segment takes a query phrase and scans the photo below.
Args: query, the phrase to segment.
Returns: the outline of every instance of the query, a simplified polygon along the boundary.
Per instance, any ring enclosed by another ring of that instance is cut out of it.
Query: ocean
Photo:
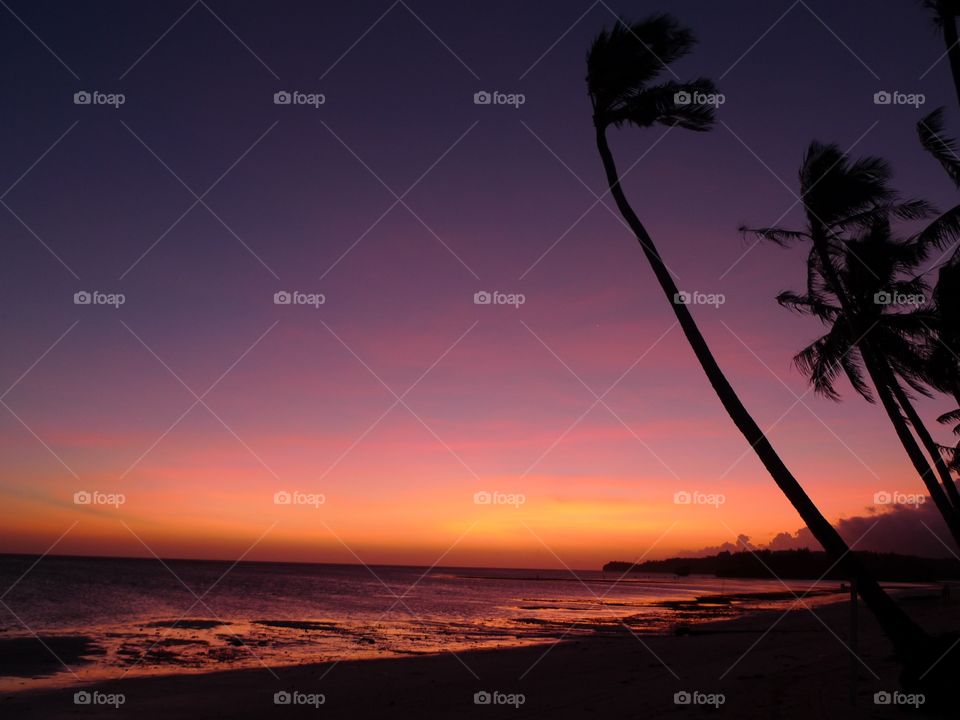
[[[270,666],[526,645],[607,633],[663,633],[703,621],[730,617],[753,609],[791,605],[794,599],[779,580],[726,580],[710,577],[684,577],[570,571],[342,565],[96,558],[14,556],[0,556],[0,648],[6,647],[6,660],[0,662],[0,690],[85,683],[124,676],[196,672],[264,665]],[[811,583],[791,581],[786,584],[798,594],[814,590],[806,600],[810,605],[837,599],[838,586],[830,582],[811,589]]]

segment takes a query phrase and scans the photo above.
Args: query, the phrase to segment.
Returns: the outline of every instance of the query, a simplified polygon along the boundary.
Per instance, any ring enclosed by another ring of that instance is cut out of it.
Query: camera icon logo
[[[473,97],[475,105],[490,105],[492,102],[492,96],[490,92],[484,91],[480,91],[475,93]]]
[[[874,499],[874,504],[881,505],[886,505],[891,504],[893,498],[890,492],[884,491],[879,491],[874,494],[873,501]]]
[[[87,505],[91,504],[92,500],[92,496],[90,492],[86,491],[79,491],[74,493],[73,499],[74,504],[81,505]]]
[[[479,691],[473,695],[474,704],[479,705],[489,705],[492,701],[492,697],[490,693],[486,691]]]
[[[284,691],[279,691],[274,694],[274,705],[288,705],[292,703],[292,696],[290,692]]]
[[[886,91],[879,91],[874,94],[873,98],[874,104],[881,105],[887,105],[891,104],[892,100],[892,96],[890,92]]]
[[[874,294],[874,301],[876,304],[887,305],[891,304],[893,300],[891,293],[885,291],[881,291]]]
[[[87,91],[79,91],[73,94],[73,101],[75,105],[87,105],[91,104],[92,100],[92,95]]]
[[[284,291],[279,291],[274,293],[273,300],[274,304],[279,305],[288,305],[292,303],[292,296],[290,292]]]
[[[292,504],[292,493],[285,491],[279,491],[274,494],[274,503],[278,505],[288,505]]]
[[[473,498],[475,504],[480,505],[488,505],[492,503],[492,496],[490,492],[486,491],[479,491],[474,494]]]
[[[881,705],[890,705],[892,702],[892,695],[887,691],[879,691],[874,694],[874,704]]]
[[[275,105],[288,105],[292,103],[292,96],[290,92],[286,91],[279,91],[275,93],[274,92],[273,101]]]
[[[87,705],[91,704],[92,700],[92,696],[90,692],[86,691],[78,691],[74,693],[73,700],[74,704],[81,705]]]
[[[687,691],[679,691],[674,694],[674,703],[677,705],[687,705],[691,704],[692,700],[691,694]]]
[[[684,505],[688,505],[692,503],[692,496],[690,492],[686,491],[679,491],[674,494],[673,498],[674,504]]]
[[[688,91],[679,91],[674,94],[674,103],[677,105],[687,105],[691,104],[693,99],[691,95]]]
[[[474,304],[479,305],[488,305],[492,303],[492,293],[485,291],[479,291],[474,294]]]
[[[674,305],[687,305],[691,303],[692,297],[690,293],[686,291],[680,291],[674,295]]]
[[[73,300],[74,304],[79,305],[87,305],[91,304],[92,300],[92,296],[90,292],[86,291],[79,291],[73,294]]]

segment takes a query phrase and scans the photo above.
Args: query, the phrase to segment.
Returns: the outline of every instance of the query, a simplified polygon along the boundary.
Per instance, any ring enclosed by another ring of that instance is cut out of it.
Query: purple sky
[[[725,542],[734,530],[763,541],[800,523],[730,425],[696,365],[634,241],[606,202],[584,82],[586,48],[616,12],[639,19],[666,6],[647,2],[279,2],[61,3],[12,1],[0,13],[0,38],[8,58],[0,73],[7,110],[2,116],[3,182],[0,383],[8,409],[0,408],[1,490],[11,531],[1,550],[41,551],[78,517],[63,550],[136,553],[128,535],[69,503],[77,489],[124,489],[131,520],[166,553],[230,556],[256,539],[276,510],[268,500],[278,488],[319,488],[330,500],[323,519],[373,560],[431,562],[473,520],[473,492],[498,489],[526,494],[525,521],[501,514],[450,558],[476,563],[557,564],[525,526],[573,565],[639,554],[674,521],[673,492],[697,487],[728,495],[723,516],[686,516],[657,551]],[[943,173],[918,147],[913,125],[939,104],[958,116],[941,43],[924,12],[907,0],[873,6],[811,2],[677,2],[668,6],[701,39],[698,51],[675,66],[680,77],[711,76],[726,97],[712,134],[625,129],[612,136],[628,192],[683,288],[725,295],[725,305],[694,312],[738,391],[830,518],[861,514],[877,489],[917,489],[885,418],[848,392],[840,406],[810,395],[789,358],[820,329],[778,307],[772,298],[804,281],[803,253],[749,244],[736,233],[739,224],[799,224],[796,170],[813,138],[891,160],[897,188],[949,208],[953,193]],[[345,559],[329,535],[303,519],[263,545],[265,557]],[[320,309],[273,305],[279,289],[325,294]],[[79,290],[125,294],[120,309],[73,305]],[[921,108],[874,105],[879,89],[926,95]],[[121,108],[74,105],[75,91],[125,94]],[[523,93],[522,108],[474,105],[474,92]],[[524,294],[521,308],[474,305],[480,290]],[[279,90],[325,94],[320,108],[273,104]],[[376,419],[428,369],[410,395],[371,429]],[[604,401],[577,419],[642,356]],[[174,422],[229,369],[204,402]],[[950,408],[933,401],[922,406],[930,418]],[[198,509],[184,507],[184,493],[194,493]]]

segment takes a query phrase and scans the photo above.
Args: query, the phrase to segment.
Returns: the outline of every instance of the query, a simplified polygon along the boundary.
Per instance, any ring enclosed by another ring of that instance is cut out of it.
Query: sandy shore
[[[850,613],[846,602],[817,608],[818,619],[805,609],[760,612],[732,621],[707,624],[686,635],[605,637],[516,649],[322,664],[306,666],[132,679],[98,685],[88,691],[124,695],[121,707],[73,704],[76,688],[7,694],[0,702],[0,716],[6,719],[107,718],[160,719],[298,717],[369,718],[577,718],[696,717],[721,714],[735,718],[880,718],[917,717],[911,708],[875,705],[874,692],[896,690],[898,670],[876,623],[862,605],[859,615],[860,664],[848,652]],[[929,630],[960,630],[960,603],[928,595],[902,599],[912,615]],[[274,705],[274,693],[299,693],[296,700],[323,705]],[[700,703],[724,701],[721,705],[677,705],[675,692],[695,693]],[[475,705],[474,694],[485,691],[513,704]],[[852,664],[857,663],[856,704],[851,701]]]

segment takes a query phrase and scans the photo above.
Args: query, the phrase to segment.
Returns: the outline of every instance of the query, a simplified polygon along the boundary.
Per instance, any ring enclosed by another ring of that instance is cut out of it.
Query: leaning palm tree
[[[930,348],[928,366],[928,383],[937,390],[953,396],[960,406],[960,250],[956,250],[954,256],[939,269],[937,282],[933,292],[933,304],[928,318],[930,334]]]
[[[880,587],[795,479],[724,375],[686,305],[675,301],[680,292],[647,230],[625,196],[606,131],[629,124],[645,129],[657,124],[699,131],[708,130],[713,122],[713,106],[699,101],[701,94],[715,92],[712,82],[703,78],[685,83],[659,79],[664,69],[690,52],[695,43],[692,33],[669,15],[658,15],[637,24],[618,21],[612,29],[599,33],[587,56],[587,80],[596,134],[596,142],[609,186],[617,206],[635,236],[690,345],[722,405],[775,482],[832,559],[857,581],[857,589],[904,659],[927,655],[926,635]]]
[[[845,375],[856,392],[869,402],[874,403],[874,395],[865,377],[864,345],[868,344],[893,380],[889,390],[935,464],[942,488],[929,471],[925,476],[931,496],[960,546],[960,496],[941,448],[929,432],[905,387],[928,396],[928,353],[929,319],[924,309],[904,313],[891,301],[901,298],[925,298],[928,292],[924,279],[916,273],[930,250],[922,241],[900,240],[892,234],[888,217],[881,215],[847,239],[835,264],[833,276],[841,286],[848,305],[844,307],[825,279],[820,256],[815,250],[809,254],[806,293],[784,292],[777,300],[788,309],[814,316],[830,328],[828,332],[808,345],[795,356],[795,363],[809,378],[816,392],[833,400],[841,399],[836,387],[837,377]]]
[[[957,18],[960,14],[960,0],[921,0],[921,5],[933,13],[933,21],[936,28],[942,32],[955,89],[958,98],[960,102],[960,37],[958,37]]]
[[[898,380],[898,374],[916,389],[922,388],[924,377],[920,364],[896,366],[899,356],[892,346],[891,322],[898,322],[902,344],[911,340],[903,335],[904,319],[895,314],[882,314],[875,295],[886,290],[884,283],[896,283],[894,276],[903,269],[903,253],[909,253],[912,267],[916,268],[936,242],[920,234],[915,241],[898,249],[901,264],[894,263],[896,244],[889,240],[889,219],[920,220],[935,214],[933,208],[923,201],[899,201],[890,187],[891,170],[882,159],[869,157],[852,162],[837,146],[813,142],[806,153],[800,170],[800,188],[807,221],[806,229],[797,231],[766,227],[752,232],[779,243],[804,239],[812,244],[812,262],[809,270],[821,276],[825,290],[836,300],[840,320],[906,453],[946,523],[956,543],[960,547],[960,508],[948,495],[960,499],[937,445],[932,439]],[[908,294],[921,295],[920,286],[892,285],[894,292],[906,290]],[[853,239],[864,229],[874,236],[872,244]],[[912,424],[924,444],[929,460],[911,430]],[[865,288],[876,292],[859,294]],[[877,232],[885,236],[878,241]]]
[[[960,407],[960,256],[955,255],[953,259],[941,268],[933,295],[934,305],[931,321],[931,347],[927,367],[929,384],[944,393],[951,394]],[[950,462],[952,469],[960,474],[960,440],[951,445],[940,446]],[[939,417],[937,422],[954,426],[954,436],[960,436],[960,409],[956,409]]]

